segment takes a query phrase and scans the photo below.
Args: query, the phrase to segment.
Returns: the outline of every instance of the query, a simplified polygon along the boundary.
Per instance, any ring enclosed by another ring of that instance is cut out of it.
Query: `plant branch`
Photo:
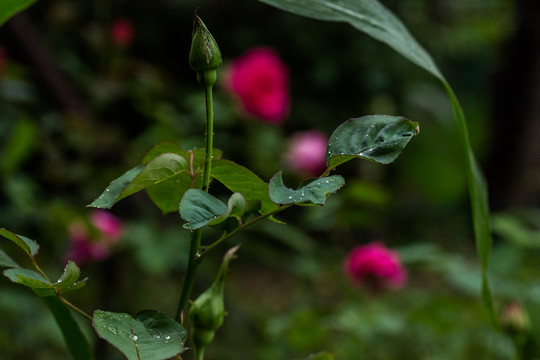
[[[59,294],[57,294],[58,298],[65,304],[69,307],[76,311],[89,320],[92,321],[92,317],[88,314],[70,302]]]
[[[267,218],[276,214],[292,206],[294,204],[289,204],[287,205],[283,205],[273,210],[259,216],[248,221],[243,224],[240,223],[238,227],[231,232],[230,233],[226,233],[213,243],[201,250],[199,254],[201,258],[209,251],[224,241],[233,236],[240,231],[250,226],[263,219]]]
[[[191,238],[188,262],[187,268],[183,283],[180,297],[175,316],[175,320],[182,324],[183,322],[183,312],[191,294],[194,283],[197,270],[201,260],[200,254],[198,254],[201,244],[201,230],[199,229],[191,232]]]
[[[49,278],[41,268],[40,268],[35,259],[34,256],[31,255],[30,258],[33,265],[36,270],[46,279],[50,282],[51,280]]]
[[[204,171],[203,178],[203,188],[207,193],[209,190],[209,186],[211,178],[211,164],[213,156],[213,103],[212,86],[210,86],[203,84],[205,96],[206,110],[206,154]]]

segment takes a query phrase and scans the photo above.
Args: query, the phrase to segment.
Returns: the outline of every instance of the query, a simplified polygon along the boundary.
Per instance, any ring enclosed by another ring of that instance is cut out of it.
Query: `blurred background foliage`
[[[494,220],[495,243],[490,272],[497,310],[504,320],[504,332],[492,331],[479,300],[479,265],[475,253],[464,173],[450,106],[443,89],[431,77],[385,47],[344,24],[318,22],[284,13],[253,0],[223,0],[95,1],[41,0],[0,29],[2,60],[0,84],[0,226],[37,240],[42,246],[38,260],[49,273],[60,275],[69,246],[69,226],[78,221],[88,222],[89,211],[86,207],[111,181],[136,164],[153,145],[164,140],[178,141],[185,149],[204,146],[204,105],[202,92],[187,62],[194,9],[200,6],[199,13],[220,45],[225,65],[253,47],[267,46],[276,50],[290,70],[291,108],[288,120],[277,126],[241,116],[234,102],[221,85],[215,89],[215,146],[224,151],[224,156],[246,166],[266,180],[285,166],[284,156],[292,133],[315,128],[329,134],[347,118],[378,113],[404,116],[421,123],[421,131],[395,163],[385,167],[367,162],[351,162],[338,170],[348,180],[345,188],[330,198],[324,207],[290,209],[278,217],[289,224],[261,223],[231,239],[227,245],[242,243],[238,258],[231,266],[226,288],[228,316],[206,356],[210,359],[294,359],[327,349],[339,359],[519,359],[540,359],[540,251],[538,197],[524,203],[493,200],[499,205]],[[504,70],[505,51],[521,27],[517,3],[507,0],[388,0],[383,2],[401,18],[415,37],[428,49],[457,93],[468,117],[473,144],[482,163],[492,170],[496,133],[506,130],[493,122],[495,74]],[[124,224],[124,234],[109,258],[83,265],[83,275],[91,278],[85,288],[70,295],[71,301],[90,313],[96,309],[133,313],[148,307],[173,314],[187,257],[188,233],[182,230],[178,214],[161,215],[144,194],[136,194],[118,203],[112,211]],[[68,359],[60,334],[43,304],[28,290],[0,278],[0,359]],[[378,240],[398,250],[410,275],[406,289],[373,294],[350,284],[342,269],[342,261],[352,246]],[[226,245],[203,262],[195,290],[200,293],[212,280]],[[133,27],[133,40],[123,45],[112,41],[109,27],[118,19],[126,19]],[[96,348],[96,359],[121,359],[121,355],[93,335],[89,323],[80,320]],[[509,321],[504,311],[516,302],[523,317]],[[291,187],[303,178],[290,169],[284,174]],[[15,247],[2,242],[2,249],[22,262]],[[503,167],[488,173],[490,181],[504,175]],[[206,238],[214,239],[217,234],[208,229]]]

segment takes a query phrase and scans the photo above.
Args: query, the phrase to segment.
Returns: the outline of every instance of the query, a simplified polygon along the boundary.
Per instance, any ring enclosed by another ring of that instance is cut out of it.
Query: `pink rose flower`
[[[323,132],[316,130],[310,130],[293,134],[289,141],[289,147],[285,157],[286,164],[292,169],[305,174],[308,176],[319,176],[326,167],[326,162],[325,158],[328,140],[328,137]]]
[[[121,48],[126,48],[130,46],[133,41],[134,37],[134,29],[132,23],[128,20],[124,18],[119,18],[112,23],[110,27],[110,35],[112,40],[114,44]]]
[[[80,266],[87,262],[104,260],[110,256],[113,247],[119,240],[123,232],[121,221],[113,215],[103,210],[94,210],[90,215],[90,225],[78,221],[71,224],[68,230],[70,246],[66,256],[66,260],[72,260]],[[95,233],[88,227],[93,226],[97,231],[97,235],[91,235]]]
[[[113,215],[109,212],[102,210],[94,210],[90,217],[91,222],[109,241],[113,243],[118,241],[122,233],[122,223],[117,217]]]
[[[357,284],[366,285],[372,290],[378,290],[387,288],[396,289],[402,288],[407,283],[407,272],[401,263],[397,253],[388,249],[381,242],[372,242],[372,243],[355,247],[346,258],[344,264],[344,270],[352,281]]]
[[[225,75],[225,88],[231,93],[238,97],[245,112],[266,122],[275,124],[283,122],[287,117],[289,109],[288,71],[287,67],[274,50],[262,47],[252,49],[231,63]]]

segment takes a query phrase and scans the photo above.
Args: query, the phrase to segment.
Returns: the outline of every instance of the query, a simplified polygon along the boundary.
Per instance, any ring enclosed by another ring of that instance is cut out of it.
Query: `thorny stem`
[[[206,154],[204,171],[203,180],[203,188],[207,193],[209,190],[209,186],[211,178],[211,164],[213,156],[213,103],[212,86],[206,86],[203,84],[205,94],[206,110]]]
[[[198,252],[201,246],[201,229],[191,232],[191,237],[189,255],[187,268],[182,287],[181,293],[176,312],[175,319],[183,324],[183,312],[190,297],[198,267],[201,261],[200,255]],[[203,77],[200,82],[203,86],[205,95],[206,113],[206,151],[205,164],[203,176],[203,189],[208,193],[211,176],[211,166],[213,150],[213,106],[212,85],[205,82]]]

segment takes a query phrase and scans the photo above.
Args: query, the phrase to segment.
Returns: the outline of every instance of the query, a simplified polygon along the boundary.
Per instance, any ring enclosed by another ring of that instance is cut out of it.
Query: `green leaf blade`
[[[229,160],[223,160],[221,159],[212,161],[212,171],[211,176],[221,183],[233,192],[239,192],[244,196],[246,201],[261,201],[260,213],[263,214],[274,210],[278,207],[270,198],[268,192],[268,184],[250,170]]]
[[[10,269],[4,270],[3,274],[11,281],[28,287],[32,289],[38,296],[42,297],[51,296],[55,295],[54,290],[54,285],[48,280],[43,276],[35,271],[29,269],[21,268],[12,268]]]
[[[238,220],[243,215],[246,207],[246,201],[243,195],[239,193],[233,193],[229,199],[227,206],[220,200],[200,189],[189,189],[184,195],[180,204],[180,216],[188,223],[184,224],[184,228],[192,230],[198,229],[207,225],[215,225],[224,221],[229,217],[236,217]]]
[[[42,298],[45,303],[53,315],[61,331],[68,349],[71,354],[73,359],[82,360],[93,360],[94,358],[90,346],[88,342],[67,306],[56,296],[47,296]]]
[[[406,58],[435,76],[442,80],[443,76],[431,57],[415,39],[399,19],[378,1],[374,0],[258,0],[264,3],[292,13],[310,18],[326,21],[344,22],[348,23],[357,29],[386,44]]]
[[[183,353],[186,349],[184,342],[187,334],[183,327],[176,322],[160,312],[152,310],[147,310],[140,312],[133,317],[128,314],[103,311],[98,310],[94,313],[93,320],[94,328],[100,337],[109,342],[124,354],[128,360],[158,360],[167,359]]]
[[[145,165],[153,159],[164,153],[171,153],[179,155],[183,157],[191,163],[194,171],[203,170],[205,161],[205,149],[184,150],[178,143],[170,141],[165,141],[159,143],[150,149],[145,155],[142,160],[142,164],[146,164]],[[213,159],[220,159],[222,155],[222,151],[214,148],[213,151]]]
[[[99,197],[94,200],[91,204],[86,206],[90,207],[105,209],[110,209],[115,203],[121,199],[120,197],[122,193],[142,170],[144,169],[145,165],[139,165],[127,171],[123,175],[116,179],[112,181]]]
[[[34,3],[37,0],[2,0],[0,3],[0,26],[4,24],[9,18],[13,16],[17,13],[25,9]]]
[[[67,265],[66,265],[63,273],[59,280],[54,284],[54,288],[60,292],[62,292],[70,290],[74,290],[74,288],[79,288],[83,286],[85,282],[78,282],[80,275],[80,270],[76,263],[72,261],[68,261]]]
[[[12,258],[1,249],[0,250],[0,267],[15,268],[20,267]]]
[[[31,257],[35,256],[39,250],[39,245],[35,241],[21,235],[16,234],[10,231],[0,227],[0,235],[12,241],[23,250]]]
[[[376,0],[259,0],[259,1],[296,14],[320,20],[346,22],[359,30],[388,45],[410,61],[424,69],[440,80],[446,89],[453,107],[465,156],[466,167],[473,218],[475,238],[478,254],[482,262],[484,283],[482,293],[484,303],[495,328],[498,327],[492,299],[489,289],[486,271],[492,244],[489,221],[489,208],[487,200],[487,186],[475,158],[469,139],[467,125],[462,109],[452,89],[430,56],[410,34],[400,20]]]
[[[357,118],[351,118],[339,126],[330,137],[326,155],[328,167],[331,169],[341,164],[354,158],[361,158],[377,162],[383,164],[388,164],[394,161],[401,153],[410,140],[419,132],[418,124],[402,117],[383,115],[370,115]]]
[[[291,204],[306,205],[314,204],[321,205],[325,203],[327,197],[341,188],[345,183],[344,179],[339,175],[334,175],[322,178],[313,179],[303,184],[296,190],[288,188],[284,185],[281,171],[272,177],[269,183],[269,193],[270,197],[276,204],[285,205]]]
[[[189,166],[187,160],[183,157],[179,155],[171,153],[164,153],[153,159],[144,167],[122,192],[116,201],[118,201],[128,196],[164,181],[171,179],[180,173],[189,171]]]
[[[187,172],[181,172],[175,176],[152,186],[146,189],[147,194],[153,202],[162,212],[164,214],[178,211],[178,207],[183,196],[186,191],[191,188],[196,188],[199,181],[202,185],[202,173],[198,174],[195,180],[195,182]]]

